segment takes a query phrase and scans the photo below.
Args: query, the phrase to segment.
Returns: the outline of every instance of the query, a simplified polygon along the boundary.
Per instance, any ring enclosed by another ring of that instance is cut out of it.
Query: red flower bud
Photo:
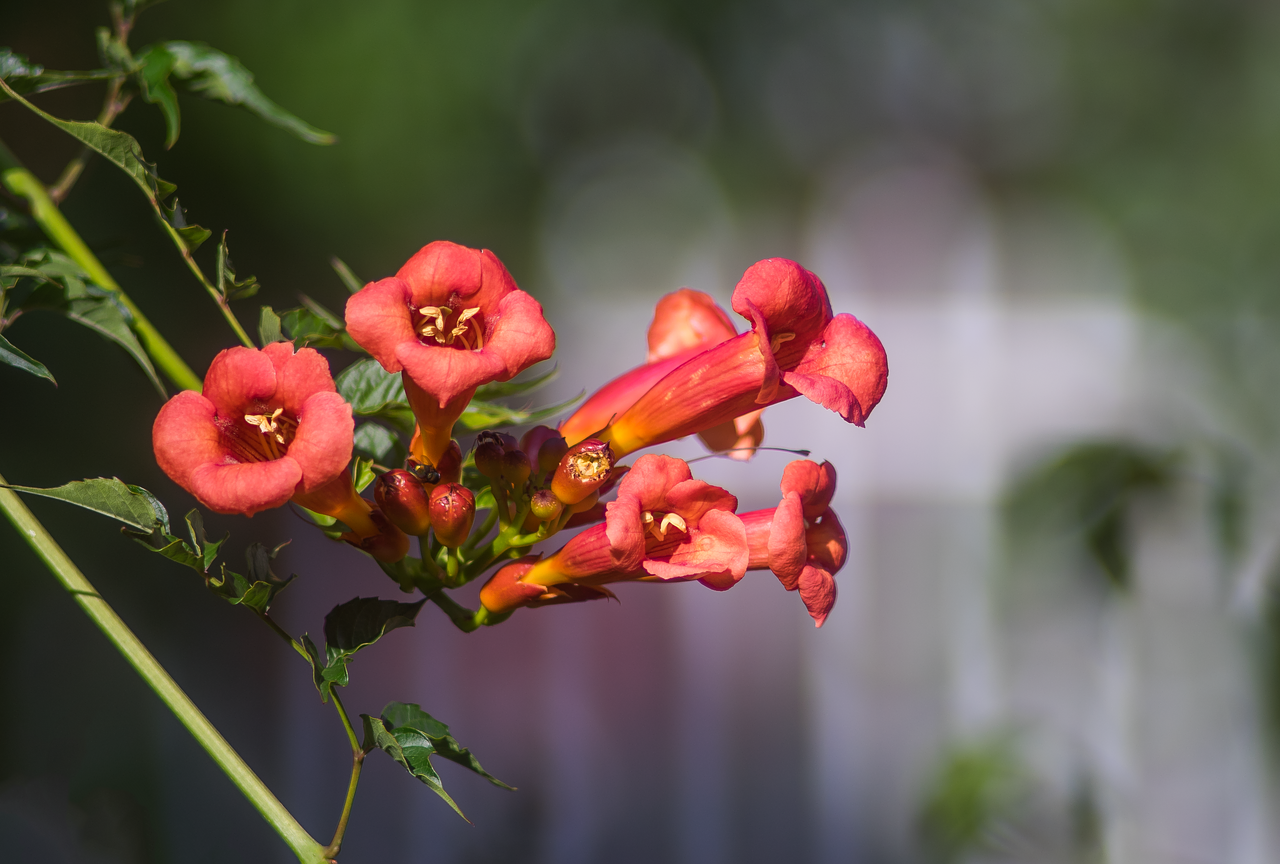
[[[558,432],[550,427],[539,425],[531,428],[520,438],[519,449],[526,453],[533,464],[537,464],[540,447],[546,441],[560,436]]]
[[[513,485],[517,492],[521,490],[531,474],[531,465],[528,456],[518,449],[506,451],[502,458],[500,472],[500,477]]]
[[[463,544],[470,533],[475,518],[475,498],[470,490],[456,483],[440,484],[431,491],[429,499],[430,520],[437,539],[446,547],[455,548]]]
[[[386,563],[395,563],[407,556],[409,549],[409,539],[407,535],[388,521],[384,514],[374,508],[368,515],[379,530],[378,534],[362,539],[356,534],[349,532],[342,537],[346,542],[363,550],[379,561]]]
[[[543,586],[526,584],[519,581],[520,577],[527,573],[540,556],[530,556],[511,562],[500,569],[482,587],[479,598],[482,606],[492,613],[498,614],[510,612],[539,598],[548,590]]]
[[[451,440],[448,448],[435,466],[440,476],[440,483],[459,483],[462,475],[462,455],[460,446],[456,440]]]
[[[577,504],[599,488],[609,477],[615,462],[613,451],[608,444],[595,439],[589,439],[569,448],[558,464],[551,482],[551,489],[559,500],[567,505]]]
[[[545,476],[550,475],[555,471],[568,449],[567,443],[563,437],[556,437],[543,442],[537,454],[537,461],[539,473]]]
[[[543,489],[534,493],[531,502],[531,513],[538,521],[550,521],[556,519],[563,513],[564,505],[550,489]]]
[[[389,521],[407,534],[414,535],[425,534],[431,526],[427,488],[411,471],[397,469],[388,472],[376,478],[374,493],[378,506]]]
[[[502,445],[492,440],[478,441],[474,451],[474,460],[477,471],[483,476],[493,479],[498,478],[501,468],[501,463],[504,451]]]

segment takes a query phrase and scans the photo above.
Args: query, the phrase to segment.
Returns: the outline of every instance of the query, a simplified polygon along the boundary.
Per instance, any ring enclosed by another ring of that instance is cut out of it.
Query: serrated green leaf
[[[87,297],[70,301],[63,312],[67,318],[88,327],[121,347],[133,358],[162,397],[168,396],[151,361],[130,326],[127,310],[122,307],[115,295],[107,292],[106,296]]]
[[[414,729],[389,730],[382,719],[361,714],[364,727],[363,749],[368,753],[376,748],[385,752],[449,804],[452,809],[465,819],[465,815],[444,789],[438,774],[429,760],[436,751],[429,738]]]
[[[485,771],[472,753],[467,748],[462,748],[450,734],[448,726],[422,710],[418,704],[391,702],[383,709],[382,718],[392,729],[393,734],[400,729],[414,729],[428,738],[436,751],[440,756],[463,766],[487,779],[493,784],[509,790],[515,789]]]
[[[172,93],[171,79],[183,81],[186,89],[203,97],[243,107],[270,123],[286,130],[309,143],[325,145],[335,143],[337,136],[313,127],[267,98],[254,82],[252,74],[235,58],[202,43],[171,41],[149,46],[137,55],[137,61],[143,67],[139,77],[143,87],[152,89],[158,96],[147,100],[158,102],[169,118],[159,84],[161,80]],[[174,119],[170,129],[170,145],[178,135],[177,104],[175,97],[172,108]]]
[[[405,603],[373,597],[357,598],[337,606],[325,617],[324,630],[327,653],[331,656],[337,653],[352,654],[373,643],[392,630],[407,626],[413,626],[416,617],[425,602],[425,598],[415,603]]]
[[[336,389],[352,407],[354,413],[364,416],[376,415],[389,406],[408,407],[401,375],[386,372],[377,360],[371,358],[358,361],[341,372],[335,380]]]
[[[126,533],[146,548],[206,576],[215,559],[219,548],[228,538],[229,534],[216,541],[208,540],[199,511],[194,509],[187,514],[185,519],[191,539],[191,544],[168,533],[168,525],[146,532],[124,529]]]
[[[356,457],[353,461],[352,465],[353,483],[357,493],[361,493],[372,483],[376,475],[372,467],[373,460],[368,458]]]
[[[558,377],[558,365],[547,372],[523,381],[495,382],[483,385],[476,390],[475,398],[485,401],[521,394],[529,393],[546,385]]]
[[[353,294],[358,292],[363,288],[363,284],[360,280],[342,260],[335,256],[330,259],[331,266],[349,292]]]
[[[282,340],[281,321],[279,317],[269,305],[261,307],[258,327],[260,343],[263,347]]]
[[[43,488],[20,486],[8,486],[11,490],[68,502],[92,511],[109,516],[133,528],[149,532],[157,528],[167,533],[169,529],[167,513],[155,496],[141,487],[125,484],[117,478],[96,478],[80,481],[73,481],[58,487]]]
[[[13,52],[9,47],[0,47],[0,78],[5,79],[12,89],[21,94],[39,93],[90,81],[108,79],[115,74],[112,70],[104,69],[84,71],[66,71],[46,70],[41,64],[32,63],[26,56]],[[0,102],[6,101],[8,96],[0,92]]]
[[[407,456],[407,450],[399,436],[378,423],[366,422],[357,427],[354,434],[354,451],[373,460],[380,465],[391,467],[403,464]]]
[[[473,399],[458,420],[458,424],[470,431],[533,424],[561,413],[585,397],[585,390],[577,395],[559,404],[540,409],[514,409],[499,404]]]
[[[216,254],[215,276],[217,289],[229,301],[249,298],[258,292],[260,285],[253,275],[239,281],[236,280],[236,271],[231,260],[227,243],[227,231],[224,231]]]
[[[41,363],[20,350],[0,334],[0,362],[23,370],[37,376],[48,380],[56,385],[56,381],[47,368]]]

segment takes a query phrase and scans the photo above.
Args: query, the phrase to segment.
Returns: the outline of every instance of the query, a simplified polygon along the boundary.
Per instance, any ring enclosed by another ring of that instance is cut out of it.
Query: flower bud
[[[609,477],[615,461],[614,455],[609,445],[596,439],[588,439],[568,449],[555,470],[551,483],[551,489],[559,500],[567,505],[577,504],[597,490]]]
[[[456,483],[440,484],[431,491],[429,499],[430,520],[437,540],[446,547],[456,548],[465,542],[471,531],[475,515],[475,499],[473,493],[467,488]]]
[[[555,437],[543,442],[537,455],[538,472],[544,476],[549,476],[555,471],[568,449],[567,443],[563,437]]]
[[[531,428],[520,439],[519,448],[529,456],[532,464],[537,465],[540,449],[544,442],[559,436],[557,431],[547,426],[539,425]]]
[[[373,536],[361,539],[356,534],[349,532],[343,535],[342,539],[366,552],[379,561],[386,563],[394,563],[403,559],[409,553],[409,537],[394,525],[390,523],[384,514],[377,509],[372,509],[368,515],[380,532]]]
[[[411,471],[398,469],[387,472],[376,479],[374,492],[377,503],[385,517],[396,527],[410,535],[422,535],[431,528],[427,487]]]
[[[451,440],[449,447],[435,466],[440,476],[439,483],[457,483],[461,480],[462,472],[462,455],[460,446],[456,440]]]
[[[564,505],[550,489],[543,489],[534,493],[531,502],[531,513],[539,521],[550,521],[559,518],[563,511]]]
[[[502,458],[500,472],[500,477],[511,484],[517,492],[521,490],[531,474],[531,465],[528,456],[520,450],[516,449],[507,451]]]
[[[482,475],[490,479],[495,479],[500,475],[502,458],[504,452],[501,444],[491,440],[478,440],[474,452],[474,460],[477,471]]]
[[[499,569],[482,587],[479,598],[481,605],[491,613],[499,614],[507,613],[538,599],[548,590],[542,586],[523,583],[518,580],[526,573],[541,556],[528,556],[516,560]]]
[[[599,493],[598,490],[590,493],[578,503],[569,506],[569,509],[572,514],[577,514],[585,512],[597,506],[599,499]]]

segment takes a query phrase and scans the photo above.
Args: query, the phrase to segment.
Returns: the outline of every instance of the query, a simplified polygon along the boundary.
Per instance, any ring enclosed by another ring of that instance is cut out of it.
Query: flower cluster
[[[732,308],[748,322],[743,334],[708,295],[685,288],[661,299],[649,331],[647,362],[601,387],[556,429],[537,425],[518,439],[498,431],[481,432],[467,455],[453,436],[455,425],[481,386],[506,381],[553,354],[556,337],[535,300],[520,289],[494,254],[438,240],[419,251],[394,276],[370,283],[348,300],[347,333],[389,373],[399,375],[416,424],[404,466],[378,466],[372,502],[358,495],[352,480],[353,417],[320,353],[285,342],[224,351],[211,363],[202,393],[184,392],[162,407],[153,431],[157,460],[166,473],[211,510],[248,515],[291,502],[346,526],[341,538],[369,553],[408,590],[415,586],[442,605],[464,629],[498,622],[519,608],[611,597],[610,583],[698,581],[715,590],[729,590],[753,570],[771,570],[787,590],[796,591],[819,627],[836,601],[835,575],[847,556],[845,535],[831,506],[836,471],[829,462],[791,461],[781,477],[782,498],[775,508],[740,513],[734,494],[695,478],[688,463],[666,455],[644,454],[627,467],[617,461],[642,449],[696,433],[711,450],[749,460],[764,440],[763,408],[802,395],[861,426],[886,390],[886,354],[873,332],[850,314],[833,314],[825,288],[813,273],[787,259],[767,259],[749,268],[733,292]],[[481,609],[463,614],[439,593],[480,577],[496,567],[480,593]],[[583,528],[551,555],[528,554],[534,545],[577,526]],[[421,558],[408,558],[410,536],[420,537]]]

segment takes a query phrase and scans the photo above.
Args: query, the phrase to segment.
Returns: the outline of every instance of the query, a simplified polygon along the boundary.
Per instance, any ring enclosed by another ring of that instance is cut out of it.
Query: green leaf
[[[200,512],[194,508],[185,518],[191,540],[191,544],[158,528],[149,532],[143,532],[124,529],[126,533],[146,548],[158,553],[205,576],[216,558],[218,550],[230,534],[217,541],[208,541]]]
[[[926,793],[919,815],[921,834],[933,853],[934,860],[951,863],[964,860],[996,840],[992,835],[1017,801],[1022,772],[1006,740],[995,739],[952,749],[943,757]]]
[[[116,519],[133,528],[149,532],[158,528],[168,533],[169,527],[167,511],[154,495],[141,487],[125,484],[117,478],[96,478],[80,481],[73,481],[58,487],[43,488],[19,486],[8,486],[11,490],[67,502]]]
[[[56,387],[56,381],[47,368],[41,363],[20,350],[0,334],[0,362],[10,365],[51,381]]]
[[[345,328],[335,329],[325,320],[306,307],[300,307],[281,312],[282,328],[285,334],[299,347],[332,348],[367,353],[346,333]]]
[[[422,782],[449,804],[452,809],[465,819],[465,815],[444,789],[438,774],[430,762],[430,757],[436,752],[431,740],[417,730],[410,728],[390,730],[382,719],[363,714],[364,733],[362,746],[366,753],[376,748],[385,752],[417,779]]]
[[[89,297],[69,301],[64,312],[66,317],[91,329],[123,348],[142,369],[162,398],[168,396],[149,357],[130,326],[131,317],[112,292],[106,292],[105,296]]]
[[[463,766],[487,779],[493,784],[509,790],[515,789],[496,778],[483,769],[474,755],[467,748],[462,748],[450,734],[448,726],[422,710],[418,704],[391,702],[383,710],[382,717],[394,734],[400,729],[414,729],[429,739],[435,750],[440,756]]]
[[[260,613],[266,613],[277,594],[296,578],[296,573],[285,579],[280,579],[272,572],[270,564],[286,543],[269,550],[263,543],[253,543],[246,549],[247,577],[231,571],[223,564],[221,578],[211,578],[206,581],[209,588],[233,605],[243,605]]]
[[[217,251],[216,262],[216,286],[220,293],[229,301],[249,298],[258,292],[260,286],[255,276],[250,276],[240,281],[236,280],[236,272],[231,260],[227,243],[227,232],[224,231]]]
[[[335,380],[337,390],[352,407],[354,413],[363,416],[370,416],[378,414],[388,407],[407,407],[407,399],[400,374],[387,373],[377,361],[371,358],[358,361],[341,372]]]
[[[331,329],[337,332],[345,331],[345,321],[326,308],[304,294],[299,294],[299,298],[304,307]]]
[[[352,465],[353,483],[357,493],[361,493],[372,483],[376,476],[372,468],[373,460],[371,459],[356,457],[353,461]]]
[[[338,605],[325,617],[324,630],[327,652],[331,655],[337,653],[352,654],[372,644],[388,632],[401,627],[413,626],[415,618],[425,602],[425,598],[415,603],[404,603],[372,597],[357,599]]]
[[[485,401],[532,392],[558,378],[558,365],[547,372],[524,381],[495,382],[481,386],[476,391],[475,398]]]
[[[494,403],[473,399],[458,420],[458,424],[470,431],[533,424],[561,413],[585,397],[585,390],[577,395],[559,404],[536,410],[524,409],[515,409]]]
[[[180,206],[178,198],[175,196],[169,204],[160,204],[164,218],[179,236],[187,249],[193,252],[211,236],[211,231],[200,226],[187,223],[185,216],[185,209]]]
[[[47,70],[41,65],[30,62],[26,56],[13,52],[9,47],[0,47],[0,78],[4,78],[12,89],[21,94],[37,93],[69,86],[89,81],[108,79],[115,74],[112,70],[104,69],[85,71],[63,71]],[[0,92],[0,102],[6,101],[10,97]]]
[[[266,97],[254,82],[252,74],[235,58],[202,43],[172,41],[149,46],[136,56],[140,66],[139,79],[146,99],[161,105],[169,131],[167,147],[177,140],[179,123],[176,96],[171,101],[168,95],[173,93],[172,79],[182,81],[188,90],[203,97],[243,107],[267,121],[310,143],[324,145],[336,143],[336,136],[307,124]]]
[[[375,462],[384,466],[394,466],[401,465],[407,457],[407,450],[399,436],[380,424],[367,422],[356,427],[354,435],[354,452],[370,458]]]
[[[347,686],[349,681],[347,665],[351,655],[343,654],[330,658],[316,646],[307,633],[301,636],[301,643],[313,669],[313,680],[322,698],[322,702],[328,703],[333,686]]]
[[[270,306],[263,306],[260,311],[259,326],[259,335],[260,343],[263,347],[283,339],[281,331],[281,320]]]
[[[330,263],[335,272],[349,292],[353,294],[359,292],[363,287],[363,283],[342,260],[335,256],[330,259]]]

